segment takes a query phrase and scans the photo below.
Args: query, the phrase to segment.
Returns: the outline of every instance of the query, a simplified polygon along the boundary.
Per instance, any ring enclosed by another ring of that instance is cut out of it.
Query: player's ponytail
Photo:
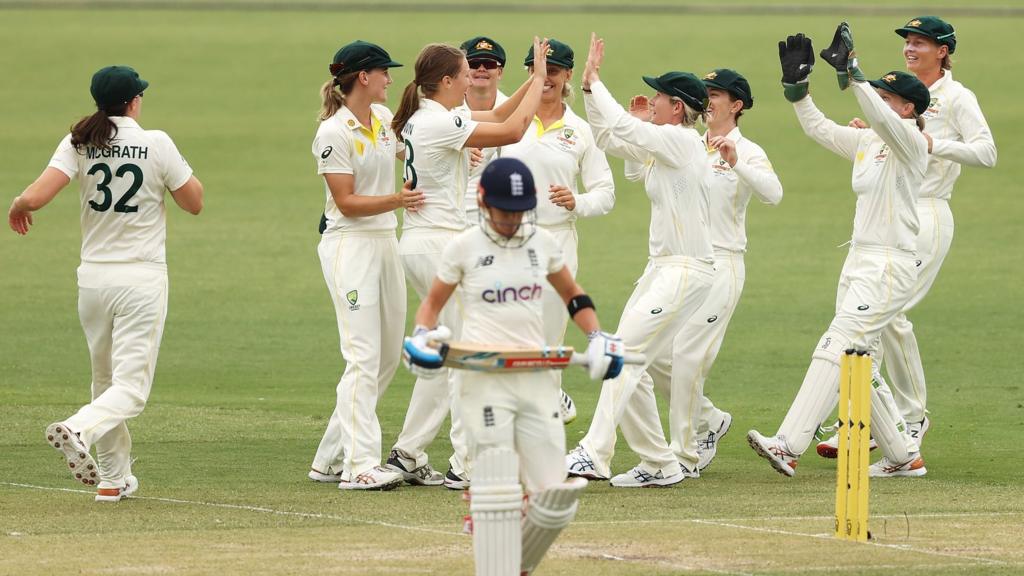
[[[422,90],[424,96],[430,98],[439,91],[442,80],[446,77],[456,78],[465,59],[465,53],[456,47],[445,44],[427,44],[420,53],[415,64],[415,76],[413,81],[408,84],[404,90],[401,102],[395,114],[392,124],[392,129],[400,141],[404,141],[402,131],[410,118],[419,108],[419,90]]]
[[[322,122],[330,118],[345,105],[345,97],[352,91],[361,71],[355,71],[333,77],[322,85],[320,92],[322,101],[320,112],[318,120]]]
[[[110,143],[116,136],[118,129],[116,125],[109,117],[114,116],[124,116],[129,104],[125,103],[105,109],[100,109],[92,115],[83,118],[71,127],[71,145],[80,152],[84,146],[91,146],[101,149],[106,149],[110,147]]]

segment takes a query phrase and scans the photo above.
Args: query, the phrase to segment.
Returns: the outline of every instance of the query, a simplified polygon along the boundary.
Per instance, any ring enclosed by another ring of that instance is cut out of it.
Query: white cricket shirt
[[[363,126],[348,107],[343,106],[332,117],[320,123],[312,145],[312,152],[318,163],[317,174],[350,174],[354,176],[355,194],[366,196],[384,196],[396,193],[395,178],[395,157],[403,148],[391,129],[392,114],[387,107],[379,104],[371,104],[371,127]],[[352,218],[344,216],[337,206],[325,180],[324,185],[326,197],[324,213],[327,219],[325,234],[337,231],[369,231],[394,230],[397,226],[397,217],[393,211],[370,216]]]
[[[678,125],[657,125],[634,118],[618,104],[602,82],[591,84],[592,92],[584,97],[588,117],[598,145],[606,152],[643,165],[642,172],[646,191],[651,203],[649,250],[651,257],[682,256],[709,263],[713,262],[709,210],[710,168],[706,160],[706,148],[696,130]]]
[[[852,239],[854,244],[893,248],[914,252],[919,226],[916,203],[928,162],[927,143],[913,119],[901,119],[881,98],[868,82],[852,82],[852,89],[872,129],[860,129],[838,125],[825,117],[815,106],[810,95],[793,104],[805,133],[824,147],[853,162],[852,187],[857,197]]]
[[[921,187],[920,198],[950,199],[954,185],[961,172],[961,164],[991,167],[996,165],[997,153],[992,134],[975,95],[960,83],[954,80],[951,70],[946,70],[943,76],[929,87],[931,98],[929,106],[923,116],[925,120],[925,130],[933,139],[933,147],[925,177]]]
[[[110,117],[119,130],[107,150],[85,145],[80,152],[72,146],[70,133],[62,140],[49,163],[72,179],[78,176],[80,187],[80,219],[82,234],[81,261],[97,263],[126,263],[137,262],[166,263],[165,249],[166,227],[164,197],[165,191],[178,189],[185,185],[192,175],[192,170],[168,135],[164,131],[142,129],[134,119],[126,117]]]
[[[487,163],[497,157],[501,156],[501,147],[482,149],[483,159],[481,163],[474,167],[470,168],[464,203],[468,215],[472,215],[476,213],[477,209],[477,194],[480,177]],[[508,97],[499,90],[496,94],[494,109],[508,100]],[[471,219],[466,223],[471,227],[477,224],[476,219]]]
[[[565,267],[563,255],[554,238],[549,232],[541,228],[521,247],[511,248],[500,246],[487,237],[479,226],[474,226],[452,239],[443,252],[437,274],[438,279],[448,284],[461,284],[463,297],[464,313],[461,339],[468,342],[520,346],[543,346],[545,341],[542,295],[545,290],[553,290],[546,280],[546,276]]]
[[[403,230],[422,229],[437,229],[461,231],[467,227],[464,204],[469,170],[468,151],[463,147],[477,125],[467,107],[460,107],[450,110],[432,99],[420,98],[420,107],[409,120],[402,133],[406,148],[405,180],[414,180],[414,187],[425,194],[425,205],[415,212],[404,212]]]
[[[531,169],[537,189],[537,219],[540,226],[553,227],[565,225],[575,221],[579,217],[587,217],[607,214],[613,208],[615,200],[614,180],[605,155],[597,146],[589,124],[574,113],[568,105],[564,105],[564,117],[545,128],[539,118],[535,117],[520,142],[502,148],[501,156],[520,159]],[[569,188],[576,198],[576,207],[572,212],[552,203],[549,198],[549,185],[560,185]],[[580,194],[577,180],[582,180],[586,194]]]

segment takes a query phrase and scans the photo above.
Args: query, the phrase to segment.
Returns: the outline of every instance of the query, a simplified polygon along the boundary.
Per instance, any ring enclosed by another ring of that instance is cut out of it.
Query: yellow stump
[[[835,524],[836,538],[866,541],[868,536],[868,513],[869,491],[868,474],[870,443],[871,383],[871,358],[867,353],[848,350],[841,360],[839,390],[839,413]]]

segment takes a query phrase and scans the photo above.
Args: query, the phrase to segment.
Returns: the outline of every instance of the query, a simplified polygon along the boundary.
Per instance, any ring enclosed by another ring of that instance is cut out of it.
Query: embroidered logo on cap
[[[717,73],[713,71],[707,74],[702,78],[705,80],[713,80],[717,77]]]
[[[475,45],[475,49],[480,50],[493,50],[493,45],[485,40],[481,40]]]
[[[891,84],[896,81],[897,77],[893,74],[887,74],[881,79],[886,82],[890,84]]]
[[[916,27],[914,28],[920,27],[922,23],[920,20],[916,19],[911,21],[907,24],[907,27]]]

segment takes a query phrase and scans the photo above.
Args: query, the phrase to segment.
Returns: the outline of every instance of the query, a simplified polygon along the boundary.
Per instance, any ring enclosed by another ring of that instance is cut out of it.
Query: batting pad
[[[563,483],[531,496],[522,527],[522,559],[521,566],[524,574],[531,572],[539,563],[559,534],[573,519],[577,511],[579,494],[587,487],[587,481],[582,478],[574,477]]]
[[[905,425],[901,417],[893,416],[898,411],[892,406],[893,402],[891,394],[887,395],[879,391],[881,375],[872,378],[871,397],[871,415],[872,421],[871,432],[879,447],[885,456],[892,464],[902,464],[910,461],[910,452],[908,445]]]
[[[476,576],[519,576],[520,570],[522,507],[522,490],[519,480],[519,459],[515,451],[506,447],[491,447],[478,454],[474,462],[472,483],[470,489],[470,507],[473,524],[473,541],[476,571]]]

